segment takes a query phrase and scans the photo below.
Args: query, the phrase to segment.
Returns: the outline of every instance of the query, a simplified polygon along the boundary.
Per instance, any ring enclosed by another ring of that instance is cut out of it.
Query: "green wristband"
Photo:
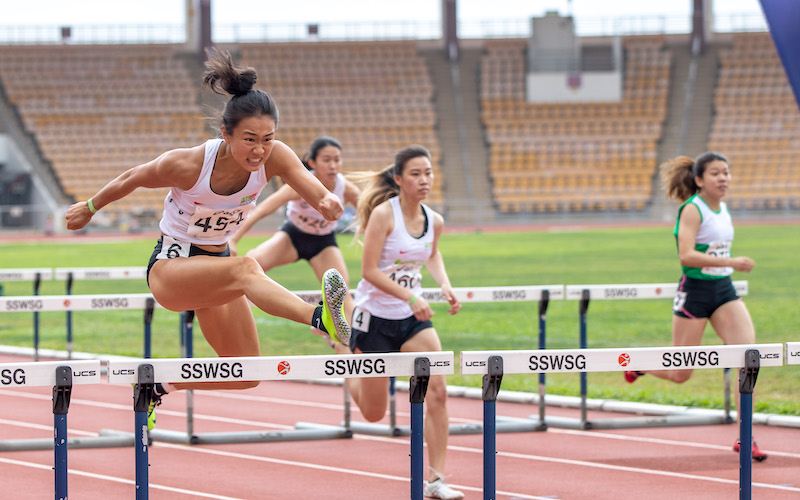
[[[97,210],[94,206],[91,198],[87,200],[87,204],[89,209],[93,214],[97,212]]]
[[[418,298],[418,297],[419,296],[415,295],[408,301],[409,305],[413,304]]]

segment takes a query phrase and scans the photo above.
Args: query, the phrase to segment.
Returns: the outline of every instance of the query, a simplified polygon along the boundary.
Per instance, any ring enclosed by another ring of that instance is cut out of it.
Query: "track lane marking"
[[[149,483],[149,488],[152,489],[187,495],[218,500],[247,500],[242,498],[219,495],[192,490],[151,483]],[[130,485],[135,485],[135,481],[123,478],[94,473],[73,469],[69,469],[68,474],[76,476],[80,476],[112,482]],[[0,456],[0,463],[2,463],[52,472],[54,466],[30,462],[5,458]]]

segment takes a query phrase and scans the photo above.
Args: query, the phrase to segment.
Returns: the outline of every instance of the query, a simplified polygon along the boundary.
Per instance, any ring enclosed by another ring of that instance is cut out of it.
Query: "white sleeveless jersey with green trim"
[[[387,201],[391,204],[394,217],[394,229],[386,238],[379,262],[377,267],[398,284],[409,289],[417,296],[421,293],[422,267],[431,256],[434,233],[434,221],[430,209],[422,204],[426,219],[424,233],[418,238],[408,234],[398,196]],[[403,300],[382,291],[366,280],[361,278],[355,292],[355,306],[377,317],[394,320],[407,318],[413,315],[410,305]]]
[[[286,214],[287,219],[296,227],[307,234],[318,235],[326,235],[331,233],[335,230],[337,222],[327,220],[315,209],[308,204],[303,198],[296,200],[291,200],[287,203]],[[346,186],[346,180],[343,174],[339,173],[336,177],[335,185],[332,193],[337,196],[343,205]]]
[[[719,211],[712,210],[708,205],[698,194],[695,194],[680,206],[674,232],[677,241],[680,219],[683,210],[689,203],[693,204],[698,208],[701,218],[701,223],[696,236],[695,250],[707,254],[727,258],[731,256],[731,248],[734,237],[734,230],[730,214],[725,203],[721,201]],[[719,279],[733,274],[733,267],[705,267],[701,268],[682,266],[683,273],[689,277],[697,279]]]
[[[219,147],[223,143],[222,139],[212,139],[205,142],[204,159],[200,174],[194,186],[187,190],[173,187],[165,197],[163,214],[159,226],[162,233],[179,241],[196,244],[217,245],[227,243],[240,226],[251,209],[255,206],[257,198],[268,182],[264,166],[250,173],[248,181],[242,190],[230,195],[220,195],[212,191],[210,183]]]

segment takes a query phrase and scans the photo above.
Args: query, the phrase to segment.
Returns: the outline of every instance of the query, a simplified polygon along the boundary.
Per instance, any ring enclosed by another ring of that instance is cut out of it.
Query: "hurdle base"
[[[180,444],[202,445],[219,444],[232,444],[270,442],[304,441],[330,439],[343,439],[352,437],[352,433],[343,427],[328,426],[312,429],[297,429],[282,431],[256,431],[234,432],[202,433],[190,435],[185,432],[156,429],[150,430],[150,438],[155,442],[159,441]]]
[[[547,431],[547,423],[542,423],[536,418],[518,418],[502,417],[498,416],[495,425],[497,433],[533,432]],[[402,426],[392,427],[385,424],[381,424],[365,422],[351,422],[349,428],[355,433],[379,436],[404,437],[410,436],[410,426]],[[473,424],[451,424],[449,427],[449,435],[474,435],[483,433],[483,423],[475,423]]]
[[[353,431],[347,427],[307,422],[296,422],[295,427],[296,430],[311,430],[316,429],[322,431],[327,431],[340,436],[340,437],[349,439],[353,437]]]
[[[133,434],[128,435],[111,435],[91,437],[69,438],[67,441],[67,449],[73,449],[111,448],[120,447],[132,447],[134,444]],[[54,440],[51,438],[42,438],[40,439],[26,439],[6,440],[0,441],[0,452],[13,451],[27,451],[50,450],[54,450]]]
[[[713,425],[721,425],[733,423],[731,418],[725,415],[699,414],[677,414],[655,415],[636,417],[623,417],[582,421],[578,418],[558,417],[546,417],[545,421],[550,427],[583,430],[618,429],[668,427]]]

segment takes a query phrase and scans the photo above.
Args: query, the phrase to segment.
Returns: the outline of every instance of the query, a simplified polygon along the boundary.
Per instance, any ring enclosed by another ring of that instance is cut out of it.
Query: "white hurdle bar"
[[[183,383],[282,380],[302,380],[337,377],[376,377],[411,376],[414,387],[410,395],[412,406],[411,465],[411,499],[422,500],[423,486],[423,417],[422,406],[429,376],[454,374],[454,352],[420,352],[415,353],[399,353],[334,356],[293,356],[116,360],[108,361],[108,383],[128,384],[134,382],[135,432],[134,440],[143,444],[136,447],[136,482],[137,500],[147,499],[147,404],[155,383]],[[171,433],[176,442],[206,444],[276,441],[273,432],[242,432],[238,433],[212,433],[189,436],[182,433]],[[319,439],[321,431],[296,430],[298,440]],[[160,431],[161,436],[169,437],[170,432]],[[155,439],[157,433],[155,428],[149,435]],[[279,440],[287,440],[284,432]]]
[[[0,282],[7,281],[32,281],[33,285],[33,295],[38,297],[40,284],[42,280],[50,280],[54,274],[50,268],[19,268],[17,269],[0,269]],[[37,346],[39,341],[39,311],[33,310],[33,340],[34,346]],[[34,350],[34,360],[38,362],[38,349]]]
[[[721,416],[713,412],[704,416],[694,415],[687,422],[687,414],[663,414],[657,417],[629,418],[624,420],[614,419],[606,422],[598,421],[588,422],[587,417],[587,372],[580,372],[580,417],[578,421],[568,418],[546,418],[547,424],[559,427],[580,429],[597,428],[621,428],[693,425],[714,425],[722,423],[732,423],[730,400],[730,374],[728,369],[723,369],[723,391],[724,409]],[[566,300],[579,300],[579,347],[583,349],[588,348],[587,329],[587,313],[590,300],[620,300],[674,298],[677,288],[677,283],[657,283],[653,284],[608,284],[586,285],[567,285],[565,292]],[[733,284],[738,296],[748,295],[748,281],[734,281]]]
[[[39,386],[53,386],[53,402],[54,438],[0,440],[0,452],[7,451],[41,450],[54,449],[55,499],[66,499],[68,490],[68,461],[67,448],[96,447],[97,441],[102,441],[103,447],[118,446],[131,446],[133,439],[125,437],[115,437],[108,440],[104,437],[72,439],[68,439],[67,428],[67,416],[73,384],[96,384],[100,382],[100,361],[85,361],[14,363],[0,363],[0,387],[19,388]],[[93,446],[84,446],[90,442]]]
[[[124,280],[132,279],[141,280],[146,280],[146,266],[138,266],[136,267],[112,267],[54,268],[54,279],[59,280],[64,280],[66,283],[66,294],[71,295],[74,280],[107,280],[111,279]],[[72,359],[73,345],[72,318],[72,310],[66,311],[66,347],[68,355],[68,359]],[[147,340],[145,343],[145,357],[150,357],[149,352],[147,352],[148,346]],[[152,308],[146,310],[152,311]]]
[[[149,341],[153,307],[161,307],[149,293],[132,294],[71,295],[0,297],[0,312],[37,311],[66,311],[144,309],[144,358],[150,358]],[[564,300],[564,285],[537,285],[530,286],[472,287],[457,287],[454,291],[462,303],[515,302],[539,302],[539,346],[544,349],[546,307],[550,300]],[[407,435],[410,431],[408,426],[401,428],[396,425],[396,396],[392,376],[390,387],[390,423],[388,427],[364,422],[351,423],[350,419],[351,403],[345,387],[345,410],[344,423],[345,431],[341,431],[341,427],[331,426],[327,432],[330,437],[345,437],[353,431],[379,435]],[[56,268],[55,276],[60,279],[68,279],[71,275],[77,279],[115,279],[141,277],[146,269],[142,268]],[[535,422],[522,422],[517,420],[500,426],[500,432],[513,432],[526,430],[546,430],[542,424]],[[452,434],[477,434],[482,432],[481,425],[457,424],[450,428]],[[321,301],[321,293],[318,289],[292,292],[307,302],[315,305]],[[445,299],[438,288],[424,288],[421,295],[431,303],[446,303]],[[194,436],[191,401],[191,391],[187,391],[187,435]],[[541,374],[539,392],[539,413],[543,418],[545,410],[543,374]],[[298,422],[296,428],[319,428],[319,424]],[[156,431],[156,439],[176,439]],[[291,440],[300,435],[292,432]],[[180,355],[191,357],[191,351]],[[191,339],[185,339],[187,343],[191,347]]]
[[[800,342],[787,342],[786,345],[786,365],[800,365]]]
[[[538,342],[541,349],[545,347],[546,310],[550,300],[564,300],[564,285],[550,285],[483,287],[457,287],[453,290],[461,303],[530,302],[539,302],[538,314],[539,322]],[[366,422],[351,422],[350,417],[350,400],[346,391],[345,396],[345,420],[343,425],[354,432],[380,436],[408,436],[411,431],[410,426],[396,426],[396,411],[394,382],[390,386],[390,421],[389,425]],[[513,432],[544,431],[546,427],[541,420],[531,419],[504,419],[497,427],[497,432]],[[479,434],[484,431],[481,424],[451,424],[448,431],[452,435]],[[421,296],[431,303],[447,303],[439,288],[424,288]],[[539,389],[539,413],[543,418],[545,410],[544,377],[541,374]],[[297,427],[307,427],[316,425],[298,421]]]
[[[495,465],[496,445],[494,436],[495,402],[503,374],[563,373],[637,370],[648,371],[665,369],[741,368],[743,381],[740,387],[741,398],[740,433],[742,443],[750,443],[752,434],[752,394],[759,367],[783,366],[783,344],[760,344],[752,345],[642,348],[581,349],[575,350],[485,351],[461,351],[461,374],[483,374],[484,385],[484,500],[495,499]],[[740,493],[744,494],[743,498],[748,498],[751,487],[751,450],[749,445],[742,445],[740,449]]]
[[[128,294],[67,295],[0,297],[0,313],[33,311],[37,314],[41,312],[78,311],[121,310],[140,309],[144,311],[144,335],[143,348],[145,357],[149,356],[151,325],[154,309],[160,306],[149,293],[132,293]],[[67,358],[72,359],[71,317],[67,315]],[[34,359],[38,360],[39,345],[38,334],[34,334]]]

